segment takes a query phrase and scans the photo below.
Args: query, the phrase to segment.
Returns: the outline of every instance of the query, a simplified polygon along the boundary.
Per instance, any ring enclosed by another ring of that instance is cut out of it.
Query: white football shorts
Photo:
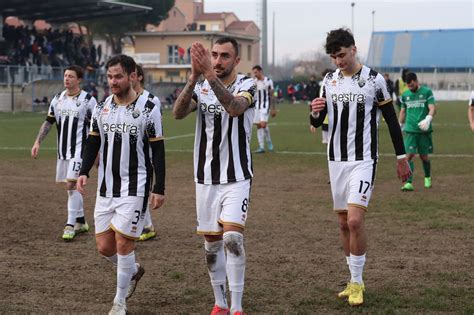
[[[335,212],[344,212],[348,210],[348,206],[355,206],[367,210],[374,185],[376,169],[376,160],[370,160],[366,161],[329,161],[329,173]]]
[[[196,195],[197,227],[197,234],[218,235],[223,233],[223,224],[236,226],[244,228],[248,213],[249,208],[250,192],[251,185],[250,180],[245,180],[232,183],[214,185],[208,184],[200,184],[196,183]]]
[[[265,108],[266,109],[257,109],[255,110],[254,123],[256,124],[262,122],[268,122],[269,116],[269,109]]]
[[[324,144],[328,144],[329,142],[329,133],[328,131],[324,131],[323,129],[322,134],[322,143]]]
[[[74,158],[76,159],[65,160],[59,159],[57,160],[56,177],[56,182],[62,182],[77,181],[82,163],[82,158]]]
[[[95,234],[99,235],[104,233],[111,229],[125,237],[134,240],[138,239],[143,230],[144,224],[145,212],[148,211],[147,206],[148,198],[135,196],[117,197],[103,197],[98,195],[96,199],[95,212],[94,210],[95,230]]]

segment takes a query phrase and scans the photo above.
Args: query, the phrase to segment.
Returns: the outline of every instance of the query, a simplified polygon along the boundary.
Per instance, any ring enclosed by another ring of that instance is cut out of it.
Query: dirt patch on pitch
[[[337,313],[350,311],[345,303],[335,299],[335,294],[344,284],[349,275],[339,242],[337,219],[330,209],[332,203],[323,158],[317,161],[322,166],[309,169],[299,158],[275,157],[268,155],[255,159],[255,173],[245,239],[247,260],[244,306],[247,313]],[[105,313],[109,311],[115,292],[115,272],[111,265],[98,255],[92,232],[78,237],[69,244],[59,239],[66,219],[66,193],[63,187],[54,183],[55,161],[42,159],[35,161],[25,160],[0,161],[0,195],[2,219],[0,223],[0,313]],[[410,217],[409,204],[419,198],[429,198],[426,194],[400,195],[396,189],[398,182],[390,179],[378,181],[367,222],[369,233],[369,249],[365,278],[368,289],[364,310],[373,314],[376,310],[399,308],[409,312],[421,312],[426,304],[416,304],[416,300],[423,299],[428,289],[440,290],[447,286],[456,289],[460,310],[467,299],[462,297],[472,286],[472,221],[467,223],[462,215],[437,213],[438,221],[428,218],[433,213],[427,212],[425,217]],[[128,306],[131,314],[207,314],[214,303],[207,273],[202,239],[195,234],[195,205],[191,155],[174,153],[167,157],[167,199],[164,208],[152,214],[158,233],[157,239],[137,245],[136,253],[146,272]],[[86,218],[92,226],[96,179],[91,178],[85,202]],[[469,187],[457,195],[455,202],[461,205],[469,203]],[[440,207],[444,205],[443,189],[435,187],[428,193],[437,198]],[[442,182],[449,188],[449,178]],[[391,297],[384,297],[383,292],[388,292]]]

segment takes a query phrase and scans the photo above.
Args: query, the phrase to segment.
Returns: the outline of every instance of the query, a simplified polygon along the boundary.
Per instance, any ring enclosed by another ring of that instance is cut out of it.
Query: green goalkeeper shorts
[[[406,153],[414,154],[418,153],[419,154],[425,155],[433,153],[432,132],[424,133],[418,133],[404,132],[404,142]]]

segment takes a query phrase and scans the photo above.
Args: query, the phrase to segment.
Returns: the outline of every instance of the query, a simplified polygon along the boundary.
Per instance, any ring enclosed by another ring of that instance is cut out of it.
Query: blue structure
[[[398,72],[402,68],[408,68],[413,71],[418,72],[472,72],[474,68],[474,29],[441,29],[436,30],[395,31],[375,32],[372,35],[366,64],[370,67],[390,72]]]

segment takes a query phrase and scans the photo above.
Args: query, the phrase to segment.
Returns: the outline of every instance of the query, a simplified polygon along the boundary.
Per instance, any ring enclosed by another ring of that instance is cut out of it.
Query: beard
[[[126,96],[129,92],[131,88],[131,87],[132,86],[128,85],[124,87],[116,86],[116,88],[119,88],[119,91],[116,93],[115,94],[117,97],[122,98]]]
[[[232,73],[233,69],[234,68],[226,68],[228,69],[222,68],[216,68],[214,69],[222,71],[218,74],[217,72],[216,74],[219,79],[222,79],[227,77]]]

